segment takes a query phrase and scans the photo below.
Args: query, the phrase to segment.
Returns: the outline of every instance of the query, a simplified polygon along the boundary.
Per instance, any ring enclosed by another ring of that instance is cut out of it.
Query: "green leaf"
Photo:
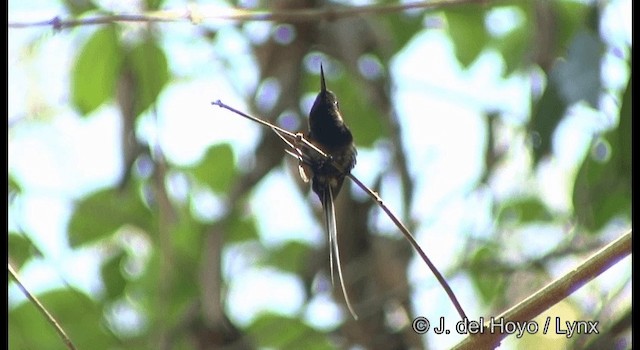
[[[148,10],[158,10],[164,1],[165,0],[145,0],[146,8]]]
[[[424,29],[423,20],[423,15],[409,15],[401,13],[392,13],[380,18],[380,25],[386,26],[390,34],[389,37],[393,41],[394,47],[390,52],[397,52],[403,49],[408,42]],[[386,62],[390,57],[384,57]]]
[[[305,260],[309,255],[310,247],[298,241],[291,241],[279,247],[270,250],[265,264],[271,265],[281,270],[293,273],[299,273],[305,266]]]
[[[7,248],[9,256],[9,260],[16,271],[20,269],[22,265],[32,258],[41,256],[41,253],[31,240],[24,233],[10,232],[8,233]]]
[[[343,116],[353,135],[355,141],[358,146],[369,147],[373,146],[374,142],[386,135],[386,130],[383,125],[384,116],[376,107],[375,103],[372,103],[369,96],[365,94],[366,89],[360,89],[353,85],[359,80],[349,74],[344,74],[337,80],[332,80],[331,83],[335,88],[334,92],[338,95],[340,109]]]
[[[619,123],[618,127],[619,133],[618,137],[620,157],[620,162],[621,172],[631,174],[632,164],[632,132],[631,134],[632,126],[632,79],[630,75],[628,83],[623,95],[619,115]],[[630,56],[628,62],[632,62]]]
[[[193,307],[194,300],[200,300],[202,291],[200,287],[203,282],[201,279],[203,277],[200,265],[202,261],[196,258],[182,254],[177,254],[172,262],[171,270],[170,274],[171,278],[171,296],[172,300],[168,303],[162,300],[155,300],[161,304],[157,305],[162,311],[156,312],[156,316],[160,318],[161,323],[175,328],[183,325],[185,312],[189,309]],[[199,253],[202,249],[202,244],[192,247],[192,251],[198,251],[198,257],[203,256]],[[167,259],[162,254],[160,259]],[[160,280],[166,277],[160,275]],[[166,265],[166,263],[161,263],[161,266]],[[158,279],[152,282],[158,283]]]
[[[128,257],[126,251],[122,250],[105,261],[103,263],[101,267],[101,275],[105,288],[106,296],[107,300],[115,300],[123,296],[127,281],[123,273],[122,267]]]
[[[494,46],[502,55],[506,68],[503,76],[507,76],[509,75],[518,69],[523,67],[526,62],[525,58],[531,43],[531,30],[525,26],[521,26],[521,27],[494,41]]]
[[[128,224],[136,226],[148,232],[153,231],[152,214],[142,201],[137,192],[132,190],[122,191],[111,188],[107,188],[96,192],[84,198],[77,204],[69,222],[68,231],[69,244],[73,247],[85,245],[107,237],[124,225]]]
[[[602,164],[593,160],[591,156],[588,156],[577,175],[574,188],[573,202],[574,210],[578,222],[592,232],[596,232],[603,228],[611,219],[618,215],[626,214],[630,218],[631,210],[630,179],[626,179],[612,172],[607,170],[607,164]]]
[[[592,148],[592,152],[587,155],[576,176],[573,194],[573,202],[574,212],[579,223],[591,231],[596,232],[600,230],[612,219],[618,216],[622,216],[631,219],[631,133],[631,81],[630,79],[627,88],[624,94],[618,127],[604,134],[602,138],[595,141]]]
[[[317,331],[301,321],[300,319],[283,316],[270,313],[264,313],[257,317],[248,327],[247,331],[259,348],[321,350],[334,348],[328,340],[325,335]]]
[[[52,290],[37,297],[65,331],[77,349],[106,349],[121,345],[117,345],[115,337],[106,333],[101,307],[83,293],[75,290]],[[26,301],[8,311],[8,329],[9,349],[66,349],[65,344],[51,325],[33,303]]]
[[[259,238],[257,225],[254,216],[240,216],[235,212],[230,218],[228,227],[227,228],[227,236],[225,236],[225,243],[234,243],[243,242],[251,240],[256,240]]]
[[[65,6],[73,16],[78,16],[88,11],[97,9],[96,5],[90,0],[63,0]]]
[[[552,144],[552,137],[555,130],[564,115],[567,106],[559,95],[558,89],[553,79],[548,79],[546,88],[542,96],[532,107],[533,109],[530,122],[529,121],[528,129],[532,139],[534,159],[534,165],[537,165],[540,160],[545,156],[551,154]]]
[[[470,262],[470,266],[469,273],[474,286],[482,298],[483,302],[486,304],[490,304],[495,297],[504,293],[505,281],[501,274],[486,270],[487,267],[495,265],[496,257],[498,254],[496,245],[486,245],[481,247],[474,252]]]
[[[553,217],[544,203],[541,202],[540,199],[533,197],[520,197],[508,202],[503,205],[498,215],[497,220],[502,224],[503,224],[509,221],[515,221],[518,225],[527,224],[535,222],[549,222]]]
[[[128,288],[134,292],[136,297],[135,304],[146,313],[145,327],[151,330],[163,327],[170,329],[178,329],[184,326],[192,313],[194,306],[202,297],[201,285],[203,276],[202,268],[209,265],[202,265],[202,260],[188,257],[182,252],[175,252],[178,254],[172,254],[169,262],[167,254],[163,254],[159,249],[154,249],[145,265],[145,271],[137,278],[129,282]],[[158,289],[160,283],[166,283],[170,298],[161,298]],[[204,251],[202,240],[199,245],[192,247],[192,251]],[[210,266],[211,270],[216,266]]]
[[[8,174],[8,191],[10,195],[14,195],[22,193],[23,189],[21,184],[15,178],[12,174]]]
[[[105,26],[94,33],[80,50],[72,70],[71,83],[71,95],[73,103],[81,114],[87,115],[114,96],[116,83],[119,76],[123,55],[114,26]]]
[[[512,5],[515,9],[523,14],[523,20],[521,24],[503,36],[492,38],[491,45],[501,53],[506,67],[504,76],[508,76],[515,71],[528,65],[527,56],[532,44],[534,32],[533,3],[517,1]]]
[[[187,169],[198,181],[210,187],[214,192],[221,193],[226,192],[231,184],[235,171],[235,162],[232,147],[228,144],[224,143],[211,146],[206,152],[204,158],[194,167]]]
[[[171,236],[173,239],[176,253],[187,257],[195,264],[196,264],[201,255],[201,246],[204,239],[204,234],[210,226],[203,223],[197,220],[187,206],[179,206],[177,205],[173,207],[178,213],[178,221],[176,226],[172,229]]]
[[[152,105],[156,100],[169,78],[168,63],[163,50],[159,47],[155,41],[151,39],[147,39],[136,46],[129,52],[125,61],[127,66],[135,77],[135,92],[136,96],[135,101],[134,115],[139,115]]]
[[[586,24],[586,20],[589,13],[589,5],[575,1],[551,1],[553,2],[543,3],[542,4],[551,6],[552,14],[554,16],[553,21],[555,28],[554,34],[555,42],[555,54],[559,56],[563,56],[574,36],[577,31]]]
[[[485,26],[485,14],[484,7],[480,5],[466,5],[448,9],[444,12],[447,22],[449,35],[453,43],[455,54],[458,60],[465,68],[472,64],[479,55],[487,44],[490,39]]]

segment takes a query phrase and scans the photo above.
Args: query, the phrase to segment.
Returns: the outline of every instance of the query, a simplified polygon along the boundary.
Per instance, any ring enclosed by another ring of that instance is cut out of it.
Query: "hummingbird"
[[[314,102],[309,114],[307,138],[312,144],[324,152],[329,157],[310,157],[310,162],[301,165],[300,173],[306,181],[311,178],[313,192],[317,195],[322,204],[326,228],[328,232],[330,257],[331,276],[332,284],[334,280],[334,256],[340,284],[347,307],[352,316],[357,319],[346,290],[343,277],[338,246],[334,200],[341,190],[345,178],[355,166],[357,152],[350,129],[346,125],[341,114],[337,97],[333,92],[327,89],[322,64],[320,68],[321,82],[321,89]]]

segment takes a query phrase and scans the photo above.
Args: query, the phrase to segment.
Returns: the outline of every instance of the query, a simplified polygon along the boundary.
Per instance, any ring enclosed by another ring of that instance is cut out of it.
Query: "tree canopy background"
[[[285,155],[283,143],[269,130],[210,104],[216,99],[293,131],[304,130],[310,105],[319,89],[319,64],[324,64],[328,87],[335,92],[360,152],[354,174],[376,191],[402,219],[450,282],[471,320],[498,314],[571,269],[631,227],[631,1],[439,1],[403,5],[389,2],[267,1],[188,2],[153,0],[126,2],[70,0],[57,2],[9,1],[8,186],[8,261],[80,348],[112,349],[370,348],[374,349],[449,348],[466,336],[452,330],[459,316],[427,268],[376,204],[348,181],[337,202],[338,232],[349,293],[361,320],[355,321],[345,311],[339,288],[330,286],[328,249],[318,202],[298,176],[295,161]],[[599,334],[510,336],[505,346],[557,348],[625,348],[631,341],[631,259],[626,259],[535,319],[543,325],[545,317],[599,321]],[[53,329],[9,279],[9,348],[59,349],[64,346]],[[434,327],[443,316],[452,334],[416,334],[410,325],[416,316],[428,317]]]

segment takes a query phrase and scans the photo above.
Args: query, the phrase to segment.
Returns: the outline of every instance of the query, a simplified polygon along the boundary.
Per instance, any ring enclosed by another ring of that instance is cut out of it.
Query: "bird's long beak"
[[[321,90],[322,92],[326,91],[326,85],[324,76],[323,67],[321,63]]]

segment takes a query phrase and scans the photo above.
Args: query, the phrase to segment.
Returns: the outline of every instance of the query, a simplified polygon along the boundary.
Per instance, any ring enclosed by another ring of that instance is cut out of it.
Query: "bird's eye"
[[[335,101],[334,103],[337,109],[338,108],[339,110],[339,105],[338,101]]]

